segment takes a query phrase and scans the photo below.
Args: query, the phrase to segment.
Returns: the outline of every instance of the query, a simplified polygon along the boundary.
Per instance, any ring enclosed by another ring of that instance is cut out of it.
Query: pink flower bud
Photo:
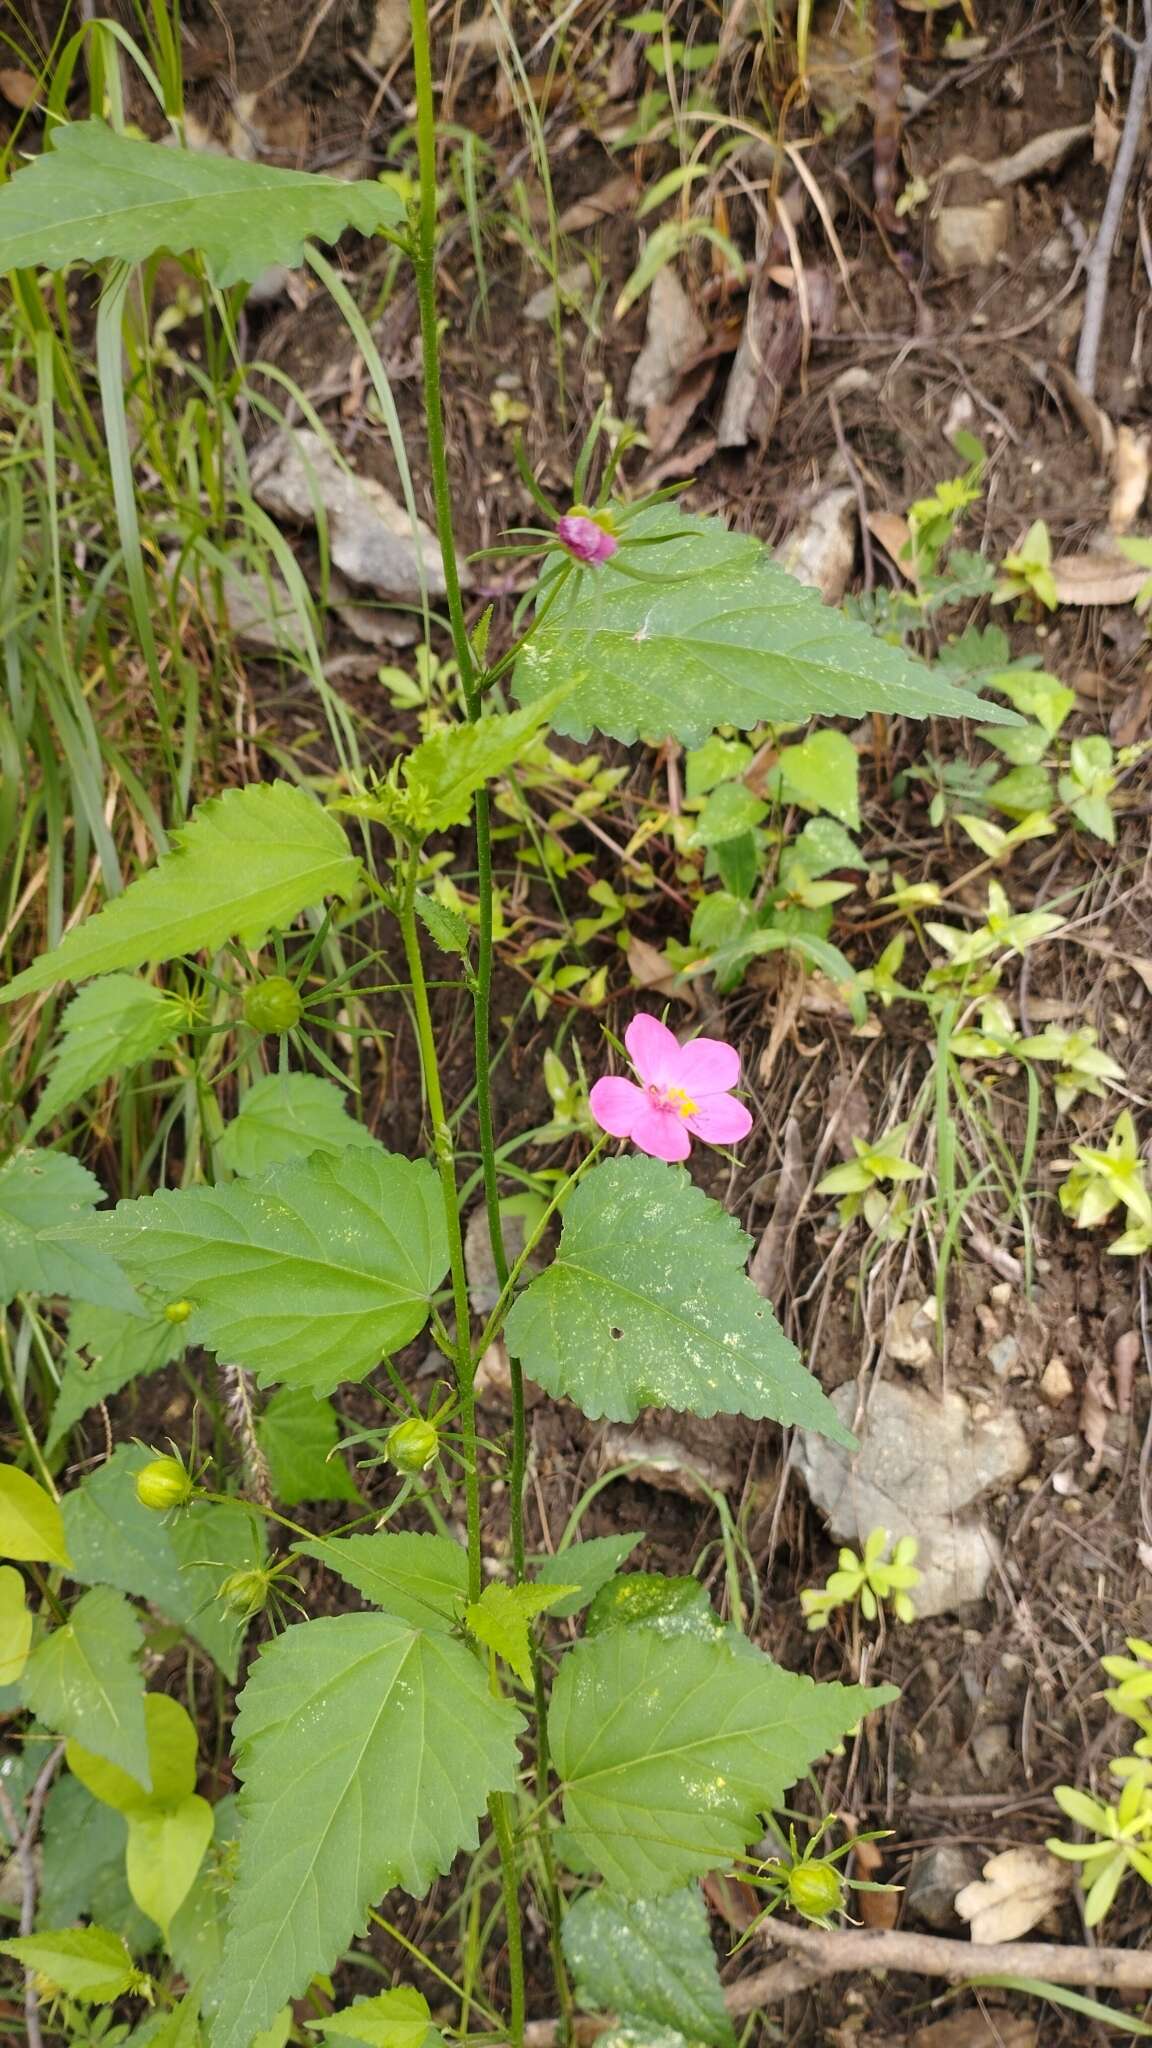
[[[594,518],[580,512],[571,512],[558,519],[556,530],[558,539],[573,558],[585,564],[595,566],[607,560],[618,551],[618,539]]]

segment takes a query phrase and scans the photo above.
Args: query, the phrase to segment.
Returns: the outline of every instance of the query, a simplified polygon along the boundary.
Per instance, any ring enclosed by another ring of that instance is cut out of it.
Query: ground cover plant
[[[445,401],[452,356],[444,254],[463,233],[479,280],[488,272],[477,138],[444,112],[434,29],[416,0],[402,29],[411,111],[385,175],[341,177],[191,145],[179,24],[160,4],[60,35],[28,101],[46,128],[0,189],[0,267],[11,276],[7,579],[5,1133],[0,1192],[6,1459],[0,1463],[0,1823],[13,1851],[4,1938],[15,2038],[237,2048],[359,2039],[385,2048],[606,2037],[642,2046],[842,2035],[776,2032],[780,2002],[847,1968],[853,1921],[889,1936],[915,1871],[893,1859],[894,1805],[865,1791],[921,1681],[950,1692],[962,1668],[914,1645],[940,1612],[981,1599],[1000,1545],[953,1505],[968,1450],[1019,1481],[1029,1461],[1021,1425],[980,1405],[962,1349],[970,1322],[1003,1386],[1025,1376],[1029,1304],[1082,1234],[1124,1288],[1152,1243],[1139,1075],[1111,1018],[1035,993],[1045,949],[1084,924],[1087,862],[1139,863],[1123,835],[1143,807],[1144,731],[1086,715],[1041,635],[1069,576],[1043,517],[977,552],[962,545],[990,493],[988,447],[957,420],[940,475],[885,529],[892,582],[831,603],[757,538],[628,460],[643,439],[603,397],[540,480],[514,399],[491,409],[528,511],[476,532]],[[350,559],[317,392],[244,351],[255,284],[303,274],[348,338],[398,488],[393,527],[411,543],[408,654],[373,665],[370,709],[342,695],[322,641]],[[1136,1594],[1106,1615],[1078,1680],[1122,1728],[1103,1761],[1062,1733],[1035,1818],[1047,1847],[1039,1910],[1146,1928],[1152,1854],[1148,1654]],[[863,1065],[900,1015],[919,1033],[830,1153],[829,1122],[797,1189],[796,1078],[764,1233],[754,1245],[730,1198],[786,1036],[823,1014]],[[1021,1994],[976,2043],[1044,1999],[1096,2027],[1150,2031],[1131,2006],[1152,1975],[1138,1945],[1030,1944],[1024,1969],[990,1930],[978,1957],[892,1948],[893,1966]],[[656,185],[639,207],[674,206],[620,286],[621,319],[690,251],[734,284],[742,261],[724,214],[695,214],[694,183],[724,174],[724,153]],[[653,14],[624,24],[651,74],[631,142],[692,130],[694,81],[723,51]],[[501,60],[550,204],[505,233],[550,275],[558,386],[565,374],[559,215],[523,47],[496,9]],[[881,1413],[855,1369],[879,1291],[896,1398],[938,1418],[894,1485],[876,1472]],[[1134,1333],[1108,1323],[1113,1366],[1086,1369],[1078,1415],[1091,1479],[1128,1468],[1108,1425],[1136,1408]],[[796,1566],[783,1647],[755,1531],[776,1551],[792,1472],[847,1545]],[[266,508],[267,470],[244,441],[251,417],[299,451],[298,521],[318,529],[309,577]],[[555,1431],[617,1446],[598,1476],[575,1479],[558,1537],[539,1505]],[[706,1507],[696,1551],[640,1557],[653,1477]],[[804,1208],[828,1279],[814,1327],[775,1300]],[[408,294],[418,426],[402,419],[378,316]],[[237,589],[285,696],[253,740]],[[766,72],[808,77],[810,9],[782,31],[760,26]],[[724,1471],[720,1446],[783,1444],[773,1493]],[[350,232],[382,269],[372,317],[330,249]],[[1047,1343],[1035,1375],[1053,1409],[1072,1394],[1067,1364]],[[772,1024],[754,1064],[732,1020],[766,999]],[[918,863],[894,806],[913,807],[944,853]],[[945,1911],[986,1913],[995,1857]],[[950,1526],[913,1504],[915,1466],[932,1475]],[[501,1070],[522,1018],[536,1034],[511,1090]],[[1076,1452],[1063,1452],[1052,1499],[1077,1501]],[[1020,862],[1051,844],[1059,859],[1030,892]],[[145,127],[126,113],[126,75],[156,102]],[[174,258],[181,278],[166,323],[152,295]],[[633,802],[625,749],[660,768]],[[816,1375],[831,1319],[846,1370]],[[1140,539],[1124,587],[1140,639]],[[1002,1295],[973,1296],[971,1260],[999,1274]]]

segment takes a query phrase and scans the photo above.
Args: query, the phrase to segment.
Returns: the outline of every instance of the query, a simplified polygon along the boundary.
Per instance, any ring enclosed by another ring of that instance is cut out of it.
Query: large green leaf
[[[1,1464],[0,1469],[0,1557],[69,1566],[70,1561],[64,1523],[59,1505],[39,1482],[16,1466]]]
[[[154,1943],[155,1931],[135,1905],[128,1890],[125,1869],[127,1826],[124,1816],[95,1798],[79,1779],[66,1772],[54,1785],[46,1802],[42,1830],[42,1873],[37,1924],[48,1929],[86,1918],[120,1932],[136,1954]]]
[[[534,1577],[537,1583],[554,1586],[571,1585],[575,1590],[551,1604],[550,1611],[557,1618],[569,1617],[580,1611],[614,1576],[642,1539],[641,1533],[588,1538],[572,1544],[551,1556],[537,1560],[534,1567]]]
[[[184,1007],[178,1000],[132,975],[111,975],[79,993],[63,1012],[52,1072],[29,1125],[29,1138],[102,1082],[146,1060],[172,1041],[184,1023]]]
[[[516,1779],[518,1715],[508,1703],[492,1696],[479,1660],[447,1635],[412,1629],[390,1614],[352,1614],[291,1627],[260,1653],[240,1698],[235,1733],[238,1773],[243,1781],[239,1865],[224,1956],[214,2048],[244,2048],[288,1998],[301,1995],[316,1971],[327,1971],[364,1925],[368,1908],[396,1883],[419,1897],[461,1850],[477,1846],[477,1820],[491,1792],[511,1789]]]
[[[735,1219],[693,1185],[683,1169],[638,1156],[607,1161],[588,1172],[567,1203],[557,1256],[515,1301],[506,1325],[507,1343],[531,1377],[552,1394],[569,1396],[592,1419],[632,1420],[642,1408],[664,1406],[708,1417],[720,1411],[802,1425],[845,1443],[853,1441],[744,1270],[750,1242]]]
[[[307,1073],[272,1073],[261,1078],[245,1093],[236,1116],[225,1127],[216,1146],[219,1163],[234,1173],[248,1178],[282,1164],[321,1152],[330,1157],[352,1146],[376,1143],[369,1132],[348,1114],[343,1093],[333,1082]]]
[[[376,182],[350,181],[238,161],[231,157],[134,139],[116,133],[97,119],[52,128],[52,146],[0,190],[0,271],[28,265],[56,270],[74,262],[89,264],[110,258],[139,263],[159,250],[203,252],[221,286],[256,277],[271,264],[300,265],[306,237],[332,242],[350,225],[369,235],[400,220],[404,208],[393,190]]]
[[[586,1892],[567,1910],[562,1927],[563,1947],[574,1978],[578,2004],[592,2010],[610,2011],[674,2027],[688,2039],[725,2048],[734,2040],[734,2030],[725,2005],[704,1902],[695,1885],[660,1899],[625,1899],[603,1889]]]
[[[331,894],[350,901],[358,885],[359,864],[339,823],[302,789],[282,781],[229,790],[199,805],[188,824],[172,834],[172,848],[158,863],[0,991],[0,1002],[67,980],[80,981],[117,970],[145,966],[204,950],[213,951],[235,936],[252,945]]]
[[[67,1623],[43,1637],[31,1654],[23,1678],[24,1702],[43,1725],[57,1734],[82,1740],[85,1746],[147,1784],[148,1754],[144,1712],[144,1683],[138,1662],[143,1638],[136,1614],[122,1593],[102,1585],[85,1593],[72,1609]]]
[[[570,691],[550,720],[557,731],[584,741],[594,728],[624,741],[670,735],[695,748],[720,724],[750,729],[762,721],[797,722],[819,714],[857,717],[872,711],[916,717],[990,715],[990,708],[831,607],[775,563],[755,537],[728,532],[719,520],[697,518],[665,504],[641,513],[628,525],[628,538],[651,543],[658,535],[679,536],[620,553],[595,569],[574,575],[528,642],[515,669],[514,692],[525,703],[561,687]]]
[[[158,1194],[121,1204],[102,1227],[101,1241],[135,1281],[194,1304],[186,1336],[257,1373],[262,1385],[277,1382],[323,1394],[345,1381],[358,1379],[420,1332],[448,1262],[440,1189],[433,1168],[369,1145],[279,1168],[256,1180]]]
[[[197,1640],[231,1680],[235,1679],[245,1622],[220,1606],[219,1587],[230,1572],[261,1564],[265,1554],[264,1523],[238,1504],[197,1503],[169,1518],[141,1505],[135,1495],[135,1473],[154,1455],[145,1445],[125,1444],[62,1500],[63,1521],[71,1556],[70,1575],[82,1583],[104,1583],[148,1601]]]
[[[468,1585],[467,1556],[461,1545],[442,1535],[408,1532],[380,1533],[346,1537],[318,1538],[292,1545],[295,1553],[320,1560],[375,1605],[419,1628],[448,1629],[458,1620],[467,1601]]]
[[[145,1318],[113,1309],[80,1304],[73,1308],[69,1323],[70,1348],[53,1411],[45,1448],[50,1453],[79,1419],[93,1406],[108,1399],[134,1380],[157,1371],[181,1355],[186,1343],[186,1328],[160,1314]],[[91,1362],[86,1364],[79,1354],[87,1351]]]
[[[340,1423],[330,1403],[303,1391],[281,1388],[256,1421],[257,1437],[268,1463],[274,1494],[281,1506],[290,1507],[308,1501],[359,1501],[360,1495],[336,1447],[340,1436]]]
[[[0,1305],[22,1292],[63,1295],[132,1312],[138,1306],[133,1291],[105,1251],[92,1243],[73,1240],[71,1228],[89,1219],[96,1203],[104,1201],[103,1191],[93,1175],[74,1158],[48,1151],[24,1151],[14,1154],[0,1169]]]
[[[744,1851],[760,1830],[760,1815],[782,1802],[786,1791],[818,1756],[838,1743],[866,1712],[896,1697],[896,1690],[822,1685],[782,1670],[755,1649],[736,1655],[723,1639],[711,1644],[684,1636],[669,1640],[652,1630],[620,1628],[579,1645],[564,1656],[553,1692],[549,1723],[555,1769],[563,1782],[565,1826],[580,1851],[616,1890],[628,1898],[665,1895]]]

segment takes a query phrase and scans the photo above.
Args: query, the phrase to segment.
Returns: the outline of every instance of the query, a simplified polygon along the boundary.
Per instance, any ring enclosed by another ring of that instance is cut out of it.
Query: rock
[[[354,475],[339,463],[325,439],[309,429],[277,434],[257,455],[251,467],[255,499],[277,519],[315,525],[317,500],[326,514],[332,562],[355,583],[368,585],[386,597],[418,603],[421,595],[418,562],[422,555],[429,594],[442,597],[446,589],[440,548],[430,529],[418,519],[415,541],[407,511],[383,485],[371,478]]]
[[[979,1867],[977,1857],[966,1847],[946,1842],[915,1857],[909,1871],[905,1892],[905,1905],[908,1916],[937,1931],[955,1930],[958,1920],[955,1902],[957,1894],[976,1879]]]
[[[1047,1364],[1040,1380],[1040,1391],[1045,1401],[1054,1408],[1072,1398],[1075,1390],[1073,1378],[1063,1358],[1055,1354]]]
[[[983,1777],[990,1778],[996,1775],[1011,1752],[1011,1732],[1006,1722],[997,1721],[978,1724],[971,1738],[971,1746],[974,1759]]]
[[[978,1423],[963,1396],[952,1390],[939,1400],[919,1388],[885,1380],[872,1388],[865,1417],[857,1427],[861,1448],[854,1453],[805,1431],[794,1453],[815,1505],[827,1516],[833,1537],[859,1545],[874,1527],[884,1526],[892,1536],[915,1535],[920,1546],[916,1564],[924,1576],[912,1595],[918,1616],[924,1617],[952,1610],[982,1596],[998,1550],[989,1528],[962,1512],[993,1487],[1022,1477],[1030,1463],[1029,1444],[1011,1411],[991,1412]],[[830,1396],[842,1420],[851,1426],[858,1401],[858,1384],[849,1381]]]
[[[920,1301],[905,1301],[898,1304],[889,1319],[884,1338],[884,1352],[898,1362],[921,1370],[932,1363],[936,1355],[935,1346],[937,1307],[934,1297]]]
[[[994,264],[1007,245],[1009,230],[1009,204],[1003,198],[991,198],[974,205],[947,205],[940,207],[933,220],[931,236],[932,255],[936,268],[946,275],[954,276]]]
[[[986,1354],[993,1371],[999,1378],[1009,1379],[1023,1376],[1025,1369],[1021,1361],[1019,1340],[1013,1335],[1005,1335],[991,1345]]]
[[[273,569],[266,578],[255,573],[229,571],[224,586],[224,604],[229,624],[239,643],[255,651],[267,651],[303,659],[300,651],[305,640],[296,603],[284,582]]]
[[[836,487],[820,497],[789,535],[778,552],[779,561],[798,581],[818,590],[825,604],[838,604],[844,596],[855,561],[859,512],[855,492],[850,486]]]
[[[591,291],[593,281],[590,266],[585,262],[579,262],[562,272],[556,282],[546,284],[530,296],[522,310],[522,319],[535,323],[551,322],[559,305],[564,311],[572,301],[580,302]]]

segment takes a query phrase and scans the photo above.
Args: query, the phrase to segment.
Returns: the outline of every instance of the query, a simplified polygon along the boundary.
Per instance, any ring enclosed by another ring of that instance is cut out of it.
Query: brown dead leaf
[[[570,204],[561,214],[557,223],[560,233],[578,233],[628,209],[636,200],[639,190],[636,180],[629,171],[614,176],[594,192]],[[404,0],[405,14],[408,0]]]
[[[1059,556],[1053,559],[1051,568],[1058,598],[1062,604],[1082,607],[1131,604],[1147,578],[1147,570],[1128,562],[1124,557],[1100,551],[1089,551],[1077,556]]]
[[[1114,457],[1116,434],[1111,418],[1081,389],[1068,366],[1054,359],[1039,366],[1040,381],[1055,388],[1071,407],[1090,436],[1098,454],[1103,462],[1110,463]]]
[[[879,1892],[862,1892],[855,1894],[856,1908],[863,1926],[875,1929],[891,1929],[896,1926],[902,1902],[902,1895],[899,1889]],[[877,1844],[869,1840],[856,1840],[854,1847],[855,1875],[866,1883],[884,1884],[884,1858]]]
[[[983,1878],[963,1887],[955,1899],[956,1911],[969,1924],[971,1940],[981,1943],[1013,1942],[1036,1926],[1064,1899],[1072,1884],[1070,1867],[1039,1847],[1030,1846],[1001,1852],[983,1865]]]
[[[836,11],[832,29],[827,33],[811,34],[808,44],[807,77],[812,96],[820,112],[836,127],[851,116],[858,107],[870,103],[876,54],[875,31],[868,11],[843,8]]]
[[[366,52],[367,62],[377,70],[386,70],[405,50],[411,38],[411,25],[408,0],[376,0],[372,27]]]
[[[907,521],[902,515],[884,511],[869,513],[867,524],[872,537],[878,542],[903,577],[915,586],[919,583],[918,565],[912,552],[905,556],[904,551],[911,543],[911,531]]]
[[[1135,1370],[1141,1354],[1141,1339],[1137,1331],[1128,1331],[1118,1337],[1113,1348],[1113,1383],[1117,1412],[1122,1416],[1131,1415]]]
[[[784,397],[800,365],[804,340],[804,320],[796,292],[783,295],[768,281],[767,272],[758,272],[754,279],[743,330],[725,392],[717,433],[719,448],[742,448],[754,441],[762,445],[771,437]],[[825,268],[811,264],[806,271],[808,320],[813,329],[827,329],[834,316],[838,295],[835,277]]]
[[[1093,1476],[1098,1472],[1103,1461],[1107,1440],[1109,1414],[1116,1413],[1116,1402],[1107,1368],[1102,1360],[1096,1359],[1090,1366],[1085,1378],[1078,1420],[1081,1433],[1092,1454],[1085,1469],[1087,1476]]]
[[[695,309],[673,265],[667,265],[654,277],[649,294],[645,340],[631,371],[626,394],[629,408],[636,413],[658,404],[666,406],[678,390],[686,370],[693,365],[708,342],[708,330]]]
[[[1092,132],[1092,124],[1085,123],[1044,132],[1032,138],[1012,154],[980,165],[983,175],[999,188],[1005,188],[1059,167],[1073,150],[1088,139]]]
[[[784,1277],[787,1239],[807,1190],[808,1174],[800,1125],[796,1117],[790,1116],[785,1120],[782,1167],[774,1196],[771,1218],[752,1257],[748,1274],[760,1294],[774,1302]]]
[[[629,936],[627,950],[627,961],[632,978],[639,991],[656,993],[683,1002],[693,1011],[697,1006],[697,997],[690,984],[683,983],[658,949],[649,942],[636,936]]]
[[[911,2037],[910,2048],[1037,2048],[1038,2035],[1035,2023],[1026,2017],[1013,2014],[1003,2007],[987,2007],[960,2013],[918,2029]]]
[[[0,68],[0,93],[9,104],[15,108],[22,110],[35,103],[40,91],[39,81],[21,68]]]
[[[1117,748],[1129,746],[1146,736],[1152,717],[1152,671],[1138,679],[1116,704],[1109,718],[1109,737]]]
[[[1125,533],[1140,510],[1148,490],[1150,474],[1150,451],[1152,439],[1148,432],[1139,433],[1122,423],[1116,430],[1116,442],[1113,457],[1113,487],[1109,509],[1109,523],[1114,532]]]
[[[667,404],[653,403],[645,412],[645,430],[650,446],[651,457],[658,460],[672,453],[699,407],[707,399],[714,379],[716,366],[713,359],[702,363],[685,378]]]
[[[1110,173],[1113,167],[1121,135],[1121,127],[1105,104],[1098,101],[1095,106],[1092,125],[1093,145],[1093,162],[1103,168],[1106,173]]]

